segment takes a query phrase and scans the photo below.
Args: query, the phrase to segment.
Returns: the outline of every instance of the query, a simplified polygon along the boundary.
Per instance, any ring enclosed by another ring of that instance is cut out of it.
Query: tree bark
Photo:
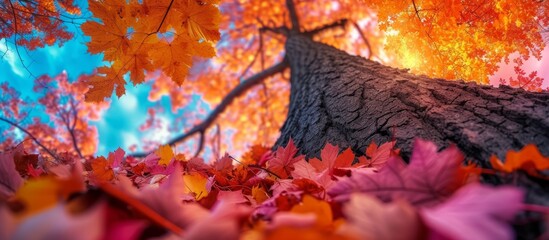
[[[406,71],[393,68],[359,57],[353,56],[334,48],[311,40],[304,36],[294,35],[288,37],[286,44],[286,56],[291,69],[291,90],[288,117],[281,130],[281,135],[275,146],[285,145],[291,136],[302,153],[308,156],[318,156],[321,148],[328,142],[344,147],[350,147],[357,153],[363,154],[368,144],[373,141],[380,143],[395,139],[405,159],[409,158],[413,139],[418,137],[436,142],[441,148],[453,143],[457,145],[465,154],[467,158],[487,167],[489,158],[493,153],[502,159],[508,150],[518,150],[530,143],[536,144],[543,154],[549,155],[549,94],[528,92],[504,86],[498,88],[459,81],[449,81],[410,74]]]

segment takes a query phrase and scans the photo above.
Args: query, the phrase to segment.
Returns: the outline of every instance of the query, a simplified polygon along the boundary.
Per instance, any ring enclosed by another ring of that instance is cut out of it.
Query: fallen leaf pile
[[[438,152],[436,144],[416,139],[409,165],[402,161],[393,141],[378,146],[374,142],[365,151],[366,155],[357,157],[350,149],[340,150],[338,146],[326,144],[318,158],[305,158],[290,139],[287,146],[271,151],[267,148],[255,146],[239,160],[227,155],[208,163],[200,158],[188,158],[175,152],[168,146],[162,146],[155,152],[141,159],[128,156],[120,148],[107,156],[81,160],[73,159],[53,160],[39,156],[37,161],[28,161],[29,155],[20,147],[0,154],[0,239],[7,239],[297,239],[511,239],[515,238],[512,226],[515,216],[524,209],[524,192],[515,186],[484,186],[472,176],[478,172],[463,164],[464,156],[454,145]],[[540,155],[535,146],[528,146],[519,153],[509,152],[505,165],[493,157],[494,169],[503,175],[524,169],[520,166],[528,165],[527,173],[536,169],[536,177],[546,168],[548,159]]]

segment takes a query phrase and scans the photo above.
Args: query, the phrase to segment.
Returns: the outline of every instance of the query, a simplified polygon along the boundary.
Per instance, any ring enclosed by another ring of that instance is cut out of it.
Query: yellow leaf
[[[155,153],[160,157],[160,160],[158,162],[159,165],[162,165],[167,166],[171,161],[174,157],[174,155],[173,151],[169,145],[164,145],[160,147],[159,148]]]
[[[269,198],[268,194],[267,193],[264,189],[263,187],[255,186],[253,186],[251,192],[252,192],[252,196],[258,204],[262,203],[263,202]]]
[[[208,195],[208,191],[206,187],[208,179],[203,176],[197,173],[193,173],[188,175],[184,175],[183,178],[185,186],[184,192],[187,193],[193,193],[195,196],[196,200],[200,200]]]
[[[37,178],[28,180],[23,187],[18,190],[16,194],[16,199],[22,203],[24,207],[24,210],[21,214],[21,216],[27,216],[32,215],[52,207],[61,200],[66,199],[70,194],[84,190],[84,185],[80,178],[74,176],[68,179],[58,179],[51,176]]]

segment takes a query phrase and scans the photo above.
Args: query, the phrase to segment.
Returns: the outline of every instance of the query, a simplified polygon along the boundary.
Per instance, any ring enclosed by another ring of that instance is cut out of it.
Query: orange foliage
[[[55,1],[49,0],[13,1],[11,0],[0,0],[0,39],[14,37],[17,45],[20,45],[32,50],[38,47],[43,47],[46,45],[60,44],[72,38],[72,34],[66,30],[66,26],[62,23],[65,21],[70,21],[73,14],[80,14],[80,9],[74,5],[73,0]]]
[[[81,28],[86,35],[91,36],[91,41],[87,43],[89,52],[93,54],[104,53],[103,59],[113,64],[99,68],[97,74],[90,78],[89,83],[92,87],[85,98],[89,101],[100,102],[106,97],[110,97],[114,89],[119,98],[125,93],[125,84],[124,75],[129,72],[131,81],[134,85],[141,83],[145,80],[145,71],[161,70],[180,86],[183,82],[193,61],[191,56],[211,57],[215,56],[215,50],[211,43],[220,39],[218,29],[220,14],[215,1],[199,2],[193,0],[181,1],[166,0],[156,1],[143,1],[107,0],[100,2],[89,0],[89,9],[100,22],[91,20],[83,24]]]
[[[480,0],[467,1],[445,0],[419,0],[405,1],[379,0],[364,1],[364,5],[370,5],[377,10],[380,29],[386,32],[386,51],[394,61],[392,65],[411,69],[411,72],[449,79],[461,79],[487,84],[489,75],[493,74],[497,69],[497,64],[503,60],[508,61],[507,57],[512,53],[517,52],[524,57],[531,55],[540,59],[544,45],[540,26],[549,26],[549,4],[545,1],[527,1],[505,0],[488,1]]]

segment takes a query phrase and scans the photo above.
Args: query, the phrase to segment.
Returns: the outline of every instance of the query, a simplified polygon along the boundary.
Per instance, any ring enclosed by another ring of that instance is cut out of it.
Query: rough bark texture
[[[410,157],[413,138],[417,137],[434,141],[442,148],[454,143],[465,153],[466,158],[487,168],[490,155],[495,154],[502,160],[509,149],[519,150],[528,143],[535,143],[544,155],[549,155],[549,93],[533,93],[507,87],[496,88],[469,83],[436,79],[410,74],[406,71],[387,67],[360,57],[351,56],[344,52],[301,36],[289,36],[286,45],[286,56],[291,68],[291,91],[288,117],[281,130],[281,135],[275,146],[285,145],[291,136],[302,153],[310,157],[318,155],[326,142],[352,148],[356,153],[363,154],[367,145],[372,141],[383,143],[395,138],[404,158]],[[494,183],[512,183],[527,189],[527,202],[538,204],[549,205],[549,182],[531,178],[525,174],[519,173],[499,178],[491,177],[484,180]],[[522,239],[534,239],[540,232],[541,214],[527,213],[519,217],[524,224],[516,226],[518,237]]]
[[[410,74],[406,71],[385,66],[360,57],[352,56],[344,52],[301,36],[290,36],[286,44],[286,53],[291,69],[291,90],[289,112],[276,145],[285,145],[291,136],[303,153],[309,156],[317,156],[326,141],[344,147],[350,146],[356,153],[363,153],[366,147],[372,140],[378,143],[389,141],[394,137],[405,158],[410,155],[413,138],[419,137],[433,141],[443,148],[453,142],[466,154],[467,158],[476,161],[486,167],[489,158],[493,153],[503,158],[507,150],[513,149],[517,150],[530,143],[536,144],[544,155],[549,155],[549,94],[527,92],[523,90],[506,87],[497,88],[469,83],[436,79]]]

